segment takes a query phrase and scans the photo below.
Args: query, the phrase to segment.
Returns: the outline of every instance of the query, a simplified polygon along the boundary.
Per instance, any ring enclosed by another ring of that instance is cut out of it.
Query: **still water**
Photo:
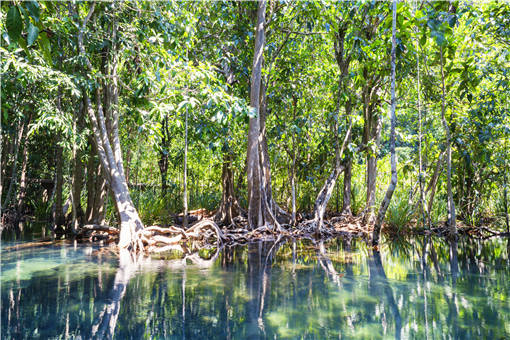
[[[88,339],[92,338],[139,339],[355,339],[406,338],[429,339],[510,339],[510,264],[507,240],[476,241],[463,239],[454,245],[440,239],[415,239],[382,245],[380,253],[374,253],[364,242],[335,240],[320,244],[304,241],[265,242],[201,253],[209,261],[154,258],[137,267],[120,265],[118,258],[97,251],[99,246],[64,244],[13,250],[11,242],[2,241],[1,262],[1,339]]]

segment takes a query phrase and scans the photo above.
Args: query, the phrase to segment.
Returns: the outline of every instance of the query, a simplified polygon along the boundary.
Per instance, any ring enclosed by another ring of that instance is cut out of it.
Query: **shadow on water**
[[[169,253],[158,258],[133,260],[130,256],[108,257],[95,253],[97,247],[65,245],[19,251],[2,251],[1,323],[2,339],[64,338],[127,339],[153,338],[190,339],[324,339],[421,338],[425,339],[506,338],[510,337],[509,270],[509,243],[505,240],[483,242],[463,239],[449,243],[442,239],[421,238],[382,245],[380,252],[375,252],[360,241],[336,240],[325,242],[282,240],[249,244],[245,246],[206,250],[182,260]]]

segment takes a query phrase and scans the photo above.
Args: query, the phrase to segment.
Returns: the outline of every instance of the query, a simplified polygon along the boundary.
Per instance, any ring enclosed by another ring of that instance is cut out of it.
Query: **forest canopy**
[[[429,230],[443,225],[453,235],[461,228],[481,226],[508,231],[508,182],[510,130],[510,4],[506,2],[430,1],[406,2],[331,2],[327,1],[193,2],[165,1],[96,2],[4,1],[1,5],[1,138],[0,203],[3,226],[18,228],[19,222],[44,221],[53,230],[61,226],[68,233],[78,233],[83,225],[112,226],[120,228],[120,246],[138,247],[132,236],[147,226],[192,225],[198,208],[220,227],[255,229],[263,227],[276,232],[300,227],[322,233],[335,225],[334,215],[356,223],[364,233],[383,226],[383,231]]]

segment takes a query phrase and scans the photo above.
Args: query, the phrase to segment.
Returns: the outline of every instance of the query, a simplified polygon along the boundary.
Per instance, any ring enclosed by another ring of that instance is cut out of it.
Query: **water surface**
[[[464,240],[452,245],[440,239],[416,239],[381,246],[381,253],[375,253],[361,241],[333,240],[322,245],[306,241],[265,242],[201,253],[206,259],[216,254],[216,258],[198,265],[190,261],[156,259],[128,271],[115,257],[104,255],[97,246],[64,244],[18,250],[8,249],[11,243],[2,241],[1,292],[1,339],[109,338],[124,339],[156,338],[185,339],[375,339],[390,338],[445,339],[510,339],[510,264],[507,240],[476,241]]]

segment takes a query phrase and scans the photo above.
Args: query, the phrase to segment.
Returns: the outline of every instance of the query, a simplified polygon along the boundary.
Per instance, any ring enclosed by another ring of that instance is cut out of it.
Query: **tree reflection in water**
[[[182,260],[169,253],[159,258],[117,263],[117,258],[103,258],[84,247],[59,247],[2,253],[1,321],[2,338],[11,339],[53,338],[63,337],[140,339],[145,338],[205,339],[325,339],[329,338],[356,339],[383,337],[436,339],[473,338],[510,338],[510,305],[508,301],[510,270],[506,240],[486,242],[461,239],[453,244],[433,237],[383,245],[379,254],[360,241],[338,240],[315,244],[310,241],[288,241],[256,243],[240,247],[206,250]]]

